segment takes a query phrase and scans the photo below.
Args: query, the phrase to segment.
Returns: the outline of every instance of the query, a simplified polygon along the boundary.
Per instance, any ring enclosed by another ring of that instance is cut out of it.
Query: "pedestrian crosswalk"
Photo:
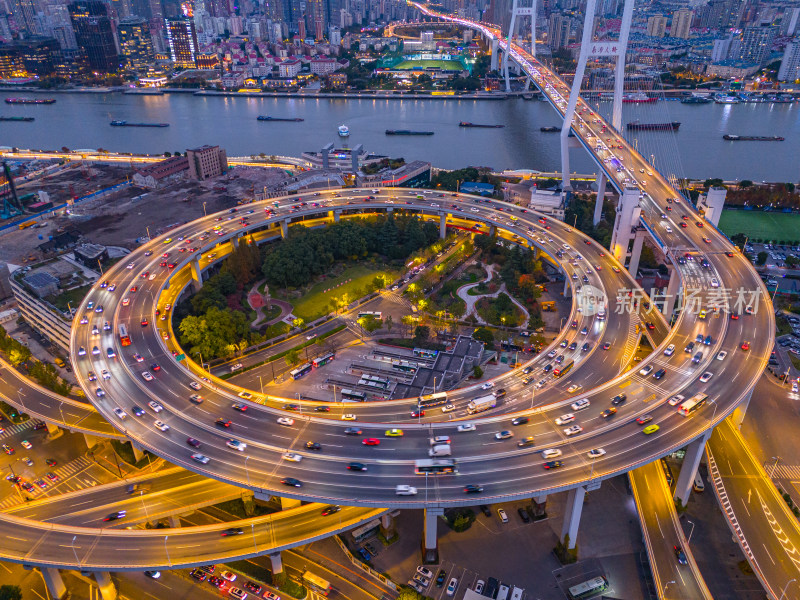
[[[769,461],[762,465],[768,476],[774,479],[779,479],[800,480],[800,465],[785,465],[780,463],[776,465],[774,461]]]
[[[4,427],[0,426],[4,430],[0,434],[0,440],[7,438],[27,430],[31,429],[34,423],[35,422],[31,419],[24,422],[11,425]]]
[[[55,473],[59,478],[57,482],[53,483],[46,479],[44,472],[38,474],[48,482],[48,487],[44,491],[35,485],[33,492],[14,493],[0,501],[0,511],[24,502],[22,496],[33,497],[35,500],[49,494],[55,486],[62,484],[69,478],[82,472],[94,463],[85,456],[81,456],[69,462],[46,471]],[[59,488],[57,492],[70,491],[87,487],[93,487],[98,482],[92,481],[88,483],[82,482],[77,485],[70,485],[67,487],[74,488],[69,490]]]

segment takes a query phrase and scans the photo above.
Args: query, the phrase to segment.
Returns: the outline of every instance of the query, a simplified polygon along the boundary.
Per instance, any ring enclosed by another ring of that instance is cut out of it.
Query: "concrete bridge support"
[[[241,237],[242,236],[236,236],[231,239],[232,248],[234,249],[238,249]]]
[[[423,558],[423,563],[428,564],[435,564],[439,562],[437,532],[438,520],[444,513],[444,508],[426,508],[424,512]]]
[[[301,500],[297,499],[290,498],[284,497],[280,497],[281,509],[286,510],[299,507],[301,504]]]
[[[143,459],[145,455],[144,456],[144,451],[136,444],[132,442],[129,443],[131,444],[133,451],[134,457],[137,462]]]
[[[663,309],[663,313],[668,322],[671,318],[673,313],[674,312],[680,290],[681,278],[676,268],[670,268],[670,277],[665,296],[665,300]]]
[[[447,214],[442,214],[441,216],[440,214],[439,235],[440,239],[445,239],[446,237],[446,222]]]
[[[381,516],[381,523],[380,528],[382,533],[384,537],[388,539],[394,536],[396,532],[395,525],[395,520],[389,512]]]
[[[593,218],[593,225],[597,226],[601,219],[606,187],[606,179],[604,171],[601,169],[596,180],[596,184],[598,189],[596,199],[596,203]]]
[[[281,228],[281,237],[285,239],[288,235],[288,231],[289,221],[290,220],[286,219],[280,222]]]
[[[192,282],[192,286],[195,292],[199,292],[202,287],[202,269],[199,262],[199,259],[195,259],[190,262],[191,274]]]
[[[334,222],[339,222],[341,214],[341,210],[330,210],[332,211],[328,211],[328,218],[329,218]]]
[[[84,433],[83,435],[88,449],[90,449],[102,442],[103,438]]]
[[[572,288],[570,284],[569,276],[565,273],[564,288],[562,294],[565,298],[567,298],[571,297],[572,293]]]
[[[54,424],[49,422],[45,422],[48,434],[48,439],[54,439],[59,437],[64,433],[58,426]]]
[[[677,482],[675,492],[675,499],[680,501],[685,506],[688,502],[692,487],[693,482],[708,439],[711,434],[710,430],[690,443],[686,448],[686,452]]]
[[[115,586],[111,579],[109,572],[103,571],[101,572],[95,572],[94,576],[99,588],[102,600],[117,600],[117,591]]]
[[[584,498],[587,488],[582,486],[570,490],[568,494],[561,534],[561,542],[566,543],[569,550],[576,548],[578,531]]]
[[[623,192],[618,201],[614,226],[612,233],[610,248],[611,253],[618,259],[620,263],[624,264],[628,253],[628,249],[630,242],[634,235],[634,230],[638,225],[641,208],[639,201],[639,188],[627,187]]]
[[[273,575],[283,572],[282,558],[280,552],[268,554],[270,560],[271,566],[271,571]]]
[[[50,595],[55,600],[62,600],[67,594],[67,590],[60,572],[57,568],[40,568],[41,572]]]
[[[498,68],[498,60],[499,44],[497,39],[493,38],[491,41],[491,54],[490,71],[496,71]]]
[[[176,515],[171,515],[168,517],[169,525],[172,528],[179,528],[181,527],[181,523],[179,517]]]
[[[736,408],[732,414],[732,420],[736,427],[740,429],[748,408],[753,392],[752,388],[749,393],[745,397]]]
[[[641,229],[637,229],[634,239],[633,247],[631,254],[628,270],[632,277],[636,278],[642,250],[645,234],[645,230]]]
[[[543,495],[537,496],[532,499],[532,503],[534,518],[539,519],[546,517],[546,508],[547,494]]]

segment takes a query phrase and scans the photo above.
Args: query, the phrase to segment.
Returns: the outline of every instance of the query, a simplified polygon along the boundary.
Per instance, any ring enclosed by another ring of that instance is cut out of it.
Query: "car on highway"
[[[196,404],[200,404],[203,402],[203,398],[200,395],[196,394],[190,394],[189,399],[192,403]]]
[[[302,482],[299,480],[295,478],[288,477],[281,480],[281,484],[292,487],[302,487]]]
[[[198,390],[198,391],[202,389],[202,385],[199,382],[195,381],[191,381],[189,384],[189,386],[193,389]]]
[[[341,416],[341,420],[350,421],[356,421],[357,419],[357,415],[350,413],[346,413]]]
[[[723,350],[717,353],[716,359],[721,361],[725,359],[728,353],[726,353],[728,352]]]
[[[190,572],[190,576],[196,580],[199,581],[205,581],[207,574],[201,570],[199,569],[195,569]]]
[[[652,372],[653,368],[653,366],[652,365],[648,365],[639,370],[639,374],[643,376],[647,376],[648,375]]]
[[[380,440],[375,438],[365,438],[362,442],[363,445],[372,446],[376,446],[380,444]]]
[[[229,571],[225,570],[220,573],[220,576],[224,579],[229,582],[232,582],[236,580],[237,576],[237,575]]]
[[[513,419],[512,419],[511,423],[516,426],[521,425],[527,424],[529,421],[529,417],[521,416]]]
[[[136,361],[137,362],[143,362],[144,360],[144,359],[140,354],[136,353],[134,353],[133,357]]]
[[[586,409],[590,406],[590,400],[586,398],[577,400],[577,401],[571,404],[570,408],[574,411],[580,411]]]
[[[159,413],[163,410],[163,406],[159,403],[155,401],[150,401],[149,403],[148,401],[148,405],[155,413]],[[133,412],[136,414],[135,411]]]
[[[127,413],[122,409],[118,407],[117,407],[113,409],[114,414],[120,419],[122,420],[126,418],[127,417]]]
[[[412,418],[420,418],[425,416],[425,412],[424,410],[414,409],[410,414],[411,419]]]
[[[497,432],[495,435],[495,439],[500,440],[508,439],[513,437],[514,435],[512,431],[506,430],[502,430],[504,431]]]
[[[154,378],[151,373],[147,371],[143,371],[141,374],[144,380],[149,382],[154,380]]]
[[[675,348],[675,344],[671,344],[664,350],[663,354],[666,356],[670,356],[674,354]]]
[[[226,442],[226,446],[230,448],[234,449],[238,451],[244,451],[247,447],[246,443],[240,441],[235,439],[228,439]]]
[[[135,405],[131,407],[131,411],[135,416],[140,417],[145,415],[145,411],[141,408]]]
[[[707,371],[700,377],[699,381],[703,383],[707,382],[713,377],[713,373],[709,371]]]
[[[583,388],[583,386],[579,384],[574,384],[570,386],[569,386],[566,393],[571,393],[569,394],[580,392]]]
[[[159,420],[154,421],[154,423],[155,427],[163,432],[167,432],[170,428],[167,424]]]
[[[563,430],[566,436],[571,436],[582,432],[583,428],[579,425],[578,426],[577,424]]]
[[[685,399],[685,396],[683,395],[678,394],[673,396],[668,400],[668,404],[671,406],[675,406],[682,403]]]
[[[105,522],[109,522],[121,519],[126,516],[126,511],[117,511],[109,514],[102,520]]]
[[[464,487],[464,492],[467,493],[479,493],[483,492],[483,486],[476,484],[469,484]]]
[[[685,553],[680,545],[674,545],[673,550],[677,561],[680,565],[684,565],[688,563]]]
[[[663,378],[666,373],[666,369],[662,368],[653,373],[654,380],[655,379],[659,379]]]
[[[340,511],[342,506],[338,505],[327,505],[321,512],[321,516],[330,516],[328,515],[334,514]]]
[[[457,428],[457,432],[467,432],[474,431],[476,430],[476,426],[472,423],[463,423],[465,424],[458,425]]]
[[[243,587],[250,592],[254,594],[260,595],[263,590],[262,586],[253,582],[247,581],[243,583]],[[280,597],[273,594],[271,595],[276,596],[276,600],[280,600]]]
[[[550,461],[543,463],[543,468],[547,470],[559,468],[563,466],[563,462],[561,461]]]
[[[494,383],[492,382],[487,382],[483,384],[480,387],[481,390],[487,390],[491,389],[494,385]]]
[[[291,426],[295,423],[294,419],[287,417],[280,417],[277,419],[277,423],[282,425],[285,426]]]
[[[652,415],[648,414],[640,416],[636,420],[637,424],[642,425],[646,425],[644,424],[648,423],[653,420],[653,419]]]
[[[575,417],[573,413],[567,413],[560,416],[555,419],[555,425],[563,425],[571,422],[575,420]]]
[[[517,443],[518,447],[526,447],[534,445],[535,441],[535,440],[534,436],[528,436],[522,439]]]
[[[208,463],[210,459],[204,455],[203,455],[199,453],[191,454],[191,458],[195,461],[201,464],[206,464]]]
[[[191,437],[188,437],[186,441],[187,444],[195,448],[200,448],[201,446],[201,442],[195,438]]]
[[[227,420],[221,417],[216,419],[215,424],[216,425],[220,427],[226,428],[230,428],[232,424],[232,420]]]
[[[619,394],[612,398],[611,402],[613,406],[617,406],[625,402],[626,402],[627,398],[626,394],[622,393],[624,394]]]
[[[300,462],[302,459],[302,455],[295,453],[289,452],[285,452],[282,456],[283,459],[291,462]]]
[[[233,527],[225,530],[221,532],[221,536],[225,537],[230,536],[234,536],[243,534],[243,530],[241,528],[237,527]]]
[[[600,458],[606,454],[606,451],[602,448],[598,448],[594,449],[591,449],[587,454],[588,457],[592,459],[596,458]]]
[[[402,429],[393,428],[385,431],[385,436],[388,437],[403,437],[404,433]]]
[[[748,341],[744,341],[741,345],[741,349],[745,351],[749,350],[750,348],[750,342]]]
[[[656,424],[652,424],[648,425],[642,430],[645,435],[649,435],[654,433],[658,431],[660,428],[660,426]]]

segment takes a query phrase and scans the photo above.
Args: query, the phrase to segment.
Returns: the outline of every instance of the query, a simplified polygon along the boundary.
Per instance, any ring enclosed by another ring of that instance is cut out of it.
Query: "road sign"
[[[179,362],[180,362],[186,359],[185,353],[182,353],[175,356],[175,360]]]

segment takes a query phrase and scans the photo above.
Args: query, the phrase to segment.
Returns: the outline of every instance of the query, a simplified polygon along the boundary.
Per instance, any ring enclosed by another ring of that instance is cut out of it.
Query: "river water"
[[[230,97],[169,94],[158,96],[54,93],[57,102],[52,105],[0,105],[0,116],[35,116],[35,122],[0,122],[0,145],[34,149],[86,148],[139,153],[175,152],[205,144],[219,144],[233,157],[258,153],[299,156],[303,151],[316,150],[333,141],[337,146],[362,144],[367,151],[398,157],[426,160],[441,168],[458,168],[470,165],[506,169],[560,170],[559,134],[539,132],[539,127],[559,124],[555,111],[545,102],[522,100],[398,100]],[[678,177],[797,181],[800,174],[800,104],[687,105],[663,100],[653,104],[624,104],[623,123],[636,119],[646,122],[681,121],[679,132],[640,132],[626,137],[637,139],[640,151],[654,158],[656,168]],[[745,135],[781,135],[787,139],[782,142],[726,142],[721,137],[726,133]],[[573,148],[571,170],[591,174],[596,168],[583,150]],[[108,122],[118,119],[134,122],[167,122],[168,128],[112,128]],[[387,128],[435,131],[434,136],[414,137],[384,135]],[[257,115],[305,118],[299,123],[257,122]],[[459,121],[506,125],[498,129],[460,128]],[[345,123],[352,133],[348,139],[338,138],[337,127]],[[605,115],[610,112],[611,102],[601,102],[598,109]],[[0,93],[1,98],[26,94]]]

